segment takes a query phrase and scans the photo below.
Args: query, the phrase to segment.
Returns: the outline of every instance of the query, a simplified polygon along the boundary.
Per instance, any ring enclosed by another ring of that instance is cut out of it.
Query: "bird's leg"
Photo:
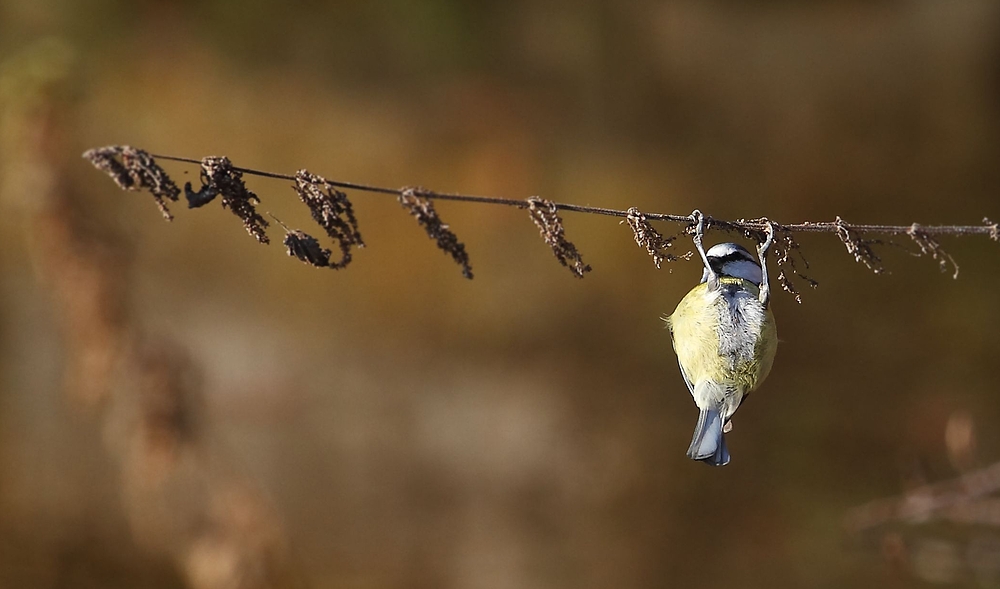
[[[768,274],[766,264],[767,253],[773,242],[775,232],[774,223],[769,220],[765,219],[767,230],[767,236],[763,243],[759,244],[757,248],[762,274],[762,280],[759,292],[759,300],[766,310],[769,304],[770,292]]]
[[[703,238],[705,222],[704,215],[700,210],[696,209],[692,213],[690,217],[695,224],[695,233],[693,239],[696,248],[704,264],[706,277],[706,281],[711,288],[717,288],[719,283],[718,276],[709,263],[706,253],[703,246]]]

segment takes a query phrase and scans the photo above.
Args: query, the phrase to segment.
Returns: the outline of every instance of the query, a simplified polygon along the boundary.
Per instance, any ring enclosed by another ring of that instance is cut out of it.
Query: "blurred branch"
[[[899,496],[871,501],[847,511],[843,520],[844,528],[852,540],[867,548],[877,548],[883,559],[897,571],[905,571],[927,581],[955,582],[972,577],[981,581],[990,580],[982,585],[995,585],[1000,571],[1000,538],[997,534],[1000,520],[1000,461],[975,469],[976,434],[971,413],[960,408],[949,416],[945,429],[945,446],[951,466],[959,471],[959,476],[929,484],[919,460],[904,478],[905,491]]]
[[[471,267],[463,245],[440,219],[429,200],[442,200],[508,206],[527,210],[560,263],[570,269],[574,276],[581,277],[590,270],[573,244],[565,239],[560,211],[618,217],[626,220],[638,245],[647,251],[659,269],[662,262],[688,259],[689,255],[673,255],[666,252],[676,237],[663,238],[651,225],[649,221],[665,221],[683,224],[682,234],[693,234],[693,216],[645,212],[633,208],[623,210],[549,201],[538,198],[515,199],[435,191],[419,187],[391,188],[325,179],[302,170],[292,175],[233,166],[226,157],[207,157],[200,160],[184,157],[151,154],[128,146],[108,146],[87,151],[83,155],[124,189],[149,188],[167,221],[172,218],[165,207],[164,198],[177,199],[172,183],[153,158],[201,165],[203,186],[195,192],[188,183],[185,188],[190,208],[200,207],[214,199],[216,194],[223,193],[223,205],[237,213],[243,219],[248,231],[262,243],[269,243],[265,231],[268,225],[252,207],[260,200],[254,193],[247,191],[241,180],[243,174],[294,181],[301,197],[303,177],[309,177],[311,186],[323,188],[312,192],[313,196],[323,195],[337,220],[346,213],[347,219],[334,223],[342,229],[333,230],[329,217],[318,217],[316,205],[303,197],[313,212],[313,217],[339,244],[345,256],[340,264],[328,263],[329,256],[301,256],[301,247],[288,246],[289,254],[315,266],[342,268],[350,262],[350,246],[362,246],[349,200],[338,188],[396,196],[437,242],[438,247],[453,257],[467,278],[472,278]],[[884,272],[881,259],[873,247],[893,242],[863,237],[869,235],[908,236],[920,249],[911,253],[916,256],[931,256],[943,271],[953,268],[953,278],[958,276],[958,265],[937,240],[937,236],[983,235],[1000,242],[1000,226],[984,217],[982,225],[919,225],[849,224],[838,216],[833,222],[775,223],[766,218],[725,220],[705,215],[705,228],[739,233],[762,244],[770,222],[776,233],[773,248],[780,271],[777,279],[783,288],[802,302],[789,274],[803,278],[812,288],[819,284],[799,271],[797,262],[809,268],[793,233],[831,233],[837,236],[857,262],[862,263],[876,274]],[[286,244],[310,243],[320,254],[324,251],[313,237],[298,230],[287,229]]]
[[[858,533],[873,529],[895,521],[923,523],[933,519],[941,519],[971,523],[1000,525],[1000,499],[983,500],[985,496],[1000,490],[1000,462],[983,468],[965,473],[954,479],[931,484],[925,484],[909,490],[899,497],[876,500],[852,509],[845,518],[845,525],[850,532]]]
[[[229,466],[212,460],[204,404],[206,390],[197,377],[198,363],[180,346],[159,335],[146,333],[127,310],[128,249],[105,230],[93,227],[66,171],[67,138],[74,122],[74,103],[65,98],[68,74],[73,70],[71,58],[45,44],[0,67],[0,98],[0,163],[3,167],[5,196],[12,196],[26,213],[32,257],[38,272],[52,291],[67,349],[67,389],[70,398],[93,412],[100,421],[109,455],[115,460],[125,512],[134,540],[173,562],[192,589],[270,589],[295,585],[284,528],[273,506],[245,475],[223,471]],[[165,203],[178,200],[180,190],[144,151],[110,149],[97,152],[93,161],[126,189],[149,188],[165,218],[171,219]]]

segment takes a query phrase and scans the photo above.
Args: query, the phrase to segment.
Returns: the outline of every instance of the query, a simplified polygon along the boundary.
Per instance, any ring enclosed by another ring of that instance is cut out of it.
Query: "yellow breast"
[[[744,301],[747,312],[739,314],[736,326],[740,331],[734,334],[728,300],[703,282],[694,288],[681,300],[673,314],[667,320],[670,327],[673,345],[686,380],[694,385],[702,381],[710,381],[736,389],[746,394],[757,388],[770,371],[776,350],[777,338],[773,314],[756,300],[757,285],[741,279],[721,278],[723,285],[734,284],[747,291]],[[734,354],[733,337],[739,340]],[[719,330],[725,320],[725,329]]]

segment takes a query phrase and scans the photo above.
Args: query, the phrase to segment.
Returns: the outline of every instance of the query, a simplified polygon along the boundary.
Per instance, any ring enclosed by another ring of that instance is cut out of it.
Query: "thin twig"
[[[779,271],[776,282],[801,304],[801,297],[791,278],[793,274],[815,289],[818,283],[800,272],[796,259],[809,268],[793,232],[835,233],[855,260],[878,274],[885,271],[880,256],[872,246],[897,245],[894,241],[869,237],[865,235],[907,235],[920,249],[912,254],[932,257],[944,272],[951,265],[954,279],[958,277],[958,265],[935,237],[942,235],[983,235],[1000,242],[999,225],[984,217],[982,225],[899,225],[849,224],[838,216],[834,221],[779,224],[766,218],[721,220],[697,212],[697,216],[642,212],[634,207],[624,210],[556,202],[538,197],[515,199],[456,193],[443,193],[420,187],[391,188],[327,179],[301,170],[293,175],[236,167],[225,156],[197,159],[159,154],[155,156],[128,146],[109,146],[87,151],[83,156],[113,179],[123,189],[149,188],[167,220],[171,219],[163,199],[177,200],[178,189],[156,163],[154,158],[200,165],[202,186],[196,193],[188,183],[184,187],[190,209],[200,207],[222,195],[222,205],[239,216],[248,232],[262,243],[268,244],[267,223],[254,208],[261,200],[243,184],[243,174],[293,181],[298,197],[309,207],[314,220],[337,242],[342,254],[340,262],[330,261],[331,250],[322,247],[314,237],[298,230],[287,230],[284,243],[290,255],[316,267],[344,268],[351,260],[351,248],[364,246],[350,200],[338,188],[392,195],[414,216],[440,248],[458,262],[465,277],[472,279],[471,265],[463,244],[439,217],[432,203],[433,199],[507,206],[526,209],[559,262],[580,279],[592,269],[583,261],[575,245],[567,240],[559,210],[624,218],[633,233],[634,241],[651,256],[656,267],[692,255],[673,255],[667,251],[676,236],[664,238],[649,221],[669,221],[682,224],[681,234],[694,235],[697,246],[703,232],[712,229],[738,233],[763,245],[766,239],[771,244]]]
[[[912,225],[848,224],[840,220],[828,222],[806,222],[787,224],[775,223],[775,231],[821,233],[840,233],[846,226],[850,231],[860,234],[909,235]],[[420,188],[413,191],[416,196],[432,199],[483,203],[517,207],[522,209],[529,208],[529,202],[525,200],[433,191],[425,188]],[[996,235],[997,229],[995,224],[987,222],[983,225],[920,225],[921,233],[932,235]],[[715,218],[705,215],[706,227],[733,231],[737,230],[766,231],[767,224],[758,220],[728,221]],[[556,210],[628,218],[628,210],[580,205],[568,203],[552,202]],[[401,195],[404,189],[382,187],[350,182],[326,180],[331,186],[375,193]],[[670,221],[688,225],[691,221],[690,215],[682,215],[643,212],[646,219],[656,221]],[[233,169],[246,174],[279,179],[294,180],[294,175],[276,173],[234,166]],[[153,153],[155,158],[201,165],[201,160]]]

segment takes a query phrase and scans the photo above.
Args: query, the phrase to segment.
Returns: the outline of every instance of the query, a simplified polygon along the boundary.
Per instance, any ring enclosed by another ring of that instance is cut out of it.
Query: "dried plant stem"
[[[566,239],[560,210],[624,218],[632,231],[636,244],[650,255],[658,269],[663,262],[689,258],[691,254],[675,255],[667,251],[676,236],[664,238],[649,221],[666,221],[684,224],[682,232],[693,236],[696,216],[643,212],[634,207],[624,210],[556,202],[538,197],[515,199],[433,191],[422,187],[389,188],[327,179],[301,169],[293,175],[236,167],[225,157],[207,157],[200,160],[168,155],[152,155],[128,146],[109,146],[87,151],[83,156],[124,189],[148,188],[153,194],[166,219],[171,220],[163,199],[176,200],[179,191],[153,158],[201,165],[202,188],[196,192],[187,184],[184,190],[191,208],[203,206],[221,194],[223,206],[241,217],[248,232],[262,243],[268,244],[267,223],[254,208],[261,200],[243,184],[243,174],[293,181],[300,200],[309,207],[314,221],[340,246],[341,261],[330,260],[332,251],[322,247],[312,235],[286,228],[285,242],[289,255],[316,267],[343,268],[352,260],[351,248],[364,246],[350,200],[339,188],[394,196],[410,212],[442,251],[447,253],[461,266],[464,277],[472,279],[471,265],[463,244],[439,217],[431,200],[445,200],[509,206],[526,210],[560,263],[581,279],[590,269],[573,243]],[[781,224],[765,218],[724,220],[697,213],[698,227],[740,233],[760,244],[769,236],[778,269],[777,283],[800,303],[802,299],[791,278],[793,274],[815,288],[818,283],[800,272],[799,267],[809,268],[793,233],[835,233],[852,257],[877,275],[886,271],[874,246],[894,243],[866,235],[908,236],[920,249],[912,254],[932,257],[944,272],[951,266],[953,278],[958,276],[959,266],[936,238],[942,235],[983,235],[1000,242],[999,225],[984,217],[982,225],[898,225],[850,224],[838,216],[834,221]]]
[[[858,234],[909,235],[913,225],[848,224],[839,219],[827,222],[805,222],[786,224],[775,223],[776,232],[840,233],[845,227]],[[429,199],[482,203],[509,206],[525,209],[530,207],[528,200],[432,191],[425,188],[411,189],[414,195]],[[920,232],[929,235],[986,235],[998,241],[998,224],[985,220],[983,225],[919,225]],[[767,231],[766,223],[756,220],[745,220],[730,221],[718,219],[705,215],[706,229],[714,228],[732,231]],[[555,202],[550,203],[558,210],[627,218],[630,211],[616,209]],[[404,189],[381,187],[350,182],[326,180],[331,186],[367,192],[397,195],[403,194]],[[651,221],[671,221],[687,225],[691,223],[690,215],[643,212],[644,217]],[[283,174],[238,167],[232,168],[245,174],[279,179],[294,180],[294,175]],[[189,163],[201,165],[201,160],[183,157],[153,154],[158,159]]]

